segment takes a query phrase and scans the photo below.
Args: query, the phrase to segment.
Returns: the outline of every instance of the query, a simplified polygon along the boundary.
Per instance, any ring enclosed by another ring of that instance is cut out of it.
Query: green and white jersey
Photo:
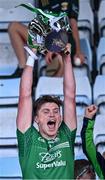
[[[38,131],[36,130],[34,126],[30,127],[24,134],[17,130],[18,145],[19,151],[19,158],[22,171],[23,179],[73,179],[74,177],[74,144],[76,132],[76,129],[72,131],[66,126],[63,122],[59,129],[59,131],[56,138],[52,140],[48,140],[42,137]]]

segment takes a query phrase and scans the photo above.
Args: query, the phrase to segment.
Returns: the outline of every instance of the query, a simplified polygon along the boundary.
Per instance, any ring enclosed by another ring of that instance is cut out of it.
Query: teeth
[[[55,121],[53,120],[49,120],[47,124],[55,124]]]
[[[48,123],[50,121],[51,122],[55,122],[55,120],[49,120]]]

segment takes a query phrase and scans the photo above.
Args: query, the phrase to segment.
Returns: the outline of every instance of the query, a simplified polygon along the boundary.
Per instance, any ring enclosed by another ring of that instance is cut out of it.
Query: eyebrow
[[[50,109],[48,108],[43,108],[42,111],[46,110],[49,111]],[[53,109],[51,110],[59,110],[59,108],[55,108]]]

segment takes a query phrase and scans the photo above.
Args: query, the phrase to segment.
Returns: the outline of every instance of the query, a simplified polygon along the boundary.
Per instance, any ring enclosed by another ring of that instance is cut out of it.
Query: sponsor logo
[[[47,163],[52,161],[56,159],[56,158],[60,158],[62,155],[61,156],[61,151],[59,149],[57,152],[51,153],[47,153],[43,152],[38,155],[41,156],[41,162]]]
[[[44,169],[44,170],[48,168],[58,167],[63,166],[61,167],[66,166],[66,162],[64,159],[64,161],[59,158],[62,158],[62,154],[61,150],[58,149],[69,148],[70,148],[70,146],[68,142],[64,142],[64,143],[59,144],[52,148],[51,148],[49,152],[43,152],[39,153],[40,162],[37,162],[35,165],[37,169]]]
[[[36,163],[36,168],[40,169],[44,169],[44,170],[48,168],[58,167],[65,166],[66,166],[66,161],[65,161],[59,160],[61,161],[56,161],[52,163],[47,164],[39,163],[40,162]]]

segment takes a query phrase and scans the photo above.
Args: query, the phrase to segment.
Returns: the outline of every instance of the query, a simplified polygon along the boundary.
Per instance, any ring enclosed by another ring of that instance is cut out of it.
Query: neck
[[[51,135],[46,135],[40,132],[41,136],[46,139],[48,140],[52,140],[56,138],[57,134],[50,136]]]

